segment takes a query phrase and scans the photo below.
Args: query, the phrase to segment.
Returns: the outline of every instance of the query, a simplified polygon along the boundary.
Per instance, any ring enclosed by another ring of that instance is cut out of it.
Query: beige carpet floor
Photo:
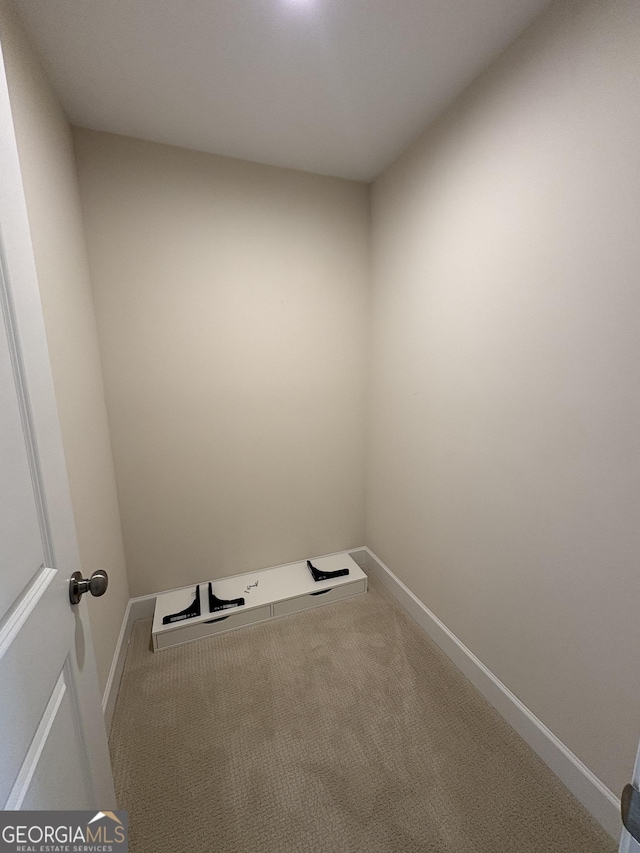
[[[132,853],[420,853],[614,853],[616,846],[542,763],[382,588],[372,583],[368,595],[154,654],[149,650],[150,620],[135,623],[110,737],[119,806],[129,811]]]

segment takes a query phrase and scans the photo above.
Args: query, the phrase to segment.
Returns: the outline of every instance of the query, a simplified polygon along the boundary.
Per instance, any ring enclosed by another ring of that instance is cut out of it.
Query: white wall
[[[640,4],[627,0],[572,0],[555,4],[372,187],[374,269],[372,382],[368,470],[367,543],[514,693],[617,794],[629,777],[640,731],[640,656],[638,652],[639,553],[640,327],[640,108]]]
[[[364,526],[365,327],[368,292],[369,189],[363,184],[264,166],[103,133],[76,130],[75,141],[130,582],[133,596],[363,544]]]
[[[104,689],[129,595],[98,346],[70,128],[19,23],[4,1],[0,0],[0,30],[34,251],[80,551],[85,576],[100,567],[109,571],[110,588],[105,597],[88,602],[100,685]]]

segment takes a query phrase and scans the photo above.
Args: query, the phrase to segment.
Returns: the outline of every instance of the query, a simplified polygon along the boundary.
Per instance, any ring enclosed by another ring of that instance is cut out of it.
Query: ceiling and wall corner
[[[366,181],[374,179],[458,93],[494,59],[547,4],[548,0],[265,0],[180,0],[148,0],[81,2],[74,0],[13,0],[69,119],[75,125],[278,166]]]

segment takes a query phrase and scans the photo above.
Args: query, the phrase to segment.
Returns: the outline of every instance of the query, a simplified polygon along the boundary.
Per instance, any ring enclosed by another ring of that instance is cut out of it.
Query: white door
[[[85,601],[73,608],[69,600],[69,577],[80,565],[27,216],[4,68],[0,51],[0,803],[4,809],[114,809],[116,805]]]
[[[619,849],[619,853],[640,853],[640,844],[623,828]],[[639,745],[632,779],[632,783],[634,787],[640,790],[640,745]]]

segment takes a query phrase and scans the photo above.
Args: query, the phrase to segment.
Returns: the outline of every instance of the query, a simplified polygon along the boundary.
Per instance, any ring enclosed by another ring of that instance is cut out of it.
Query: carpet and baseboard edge
[[[350,552],[351,557],[367,572],[379,580],[413,619],[434,641],[485,698],[533,750],[614,840],[619,840],[621,830],[620,801],[568,748],[507,688],[369,548],[365,547]]]
[[[621,830],[619,799],[508,689],[367,546],[348,550],[352,558],[366,571],[378,579],[429,637],[435,642],[455,665],[563,783],[612,838],[618,840]],[[114,711],[133,623],[153,615],[156,594],[129,599],[123,620],[103,698],[103,711],[108,731]]]
[[[156,594],[129,599],[125,612],[105,688],[102,701],[102,707],[107,733],[110,730],[124,666],[133,624],[138,620],[153,616],[155,604]]]

